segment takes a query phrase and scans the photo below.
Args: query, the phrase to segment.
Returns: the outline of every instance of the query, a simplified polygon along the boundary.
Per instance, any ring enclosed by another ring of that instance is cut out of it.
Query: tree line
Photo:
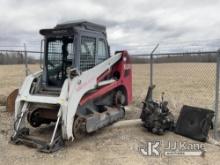
[[[154,63],[164,63],[189,62],[204,62],[204,63],[216,62],[217,52],[199,52],[195,53],[179,53],[155,54],[153,55],[154,59]],[[25,59],[24,52],[0,52],[0,65],[15,64],[23,64],[25,63]],[[142,54],[143,55],[132,55],[130,56],[132,64],[133,63],[139,64],[144,63],[150,63],[150,57],[151,56]],[[28,64],[34,64],[39,63],[39,59],[37,59],[31,56],[28,56],[27,59]]]
[[[207,63],[216,62],[217,52],[201,52],[197,53],[181,53],[173,54],[175,53],[169,54],[157,54],[153,55],[154,63],[174,63],[197,62],[202,62]],[[148,55],[132,55],[131,58],[132,63],[150,63],[150,56]]]
[[[24,64],[25,62],[25,57],[23,52],[1,52],[0,55],[0,65],[3,64],[1,65],[14,64]],[[32,57],[28,56],[27,58],[27,62],[30,64],[34,64],[39,62],[40,61]]]

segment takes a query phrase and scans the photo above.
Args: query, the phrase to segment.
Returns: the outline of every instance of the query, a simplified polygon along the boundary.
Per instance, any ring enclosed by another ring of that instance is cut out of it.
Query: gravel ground
[[[145,145],[147,141],[158,140],[165,144],[169,141],[173,141],[191,143],[203,144],[175,134],[171,132],[167,132],[164,136],[157,136],[147,132],[143,127],[136,125],[125,127],[107,127],[87,136],[79,141],[67,142],[65,147],[57,152],[50,154],[40,153],[35,149],[20,145],[14,145],[9,143],[9,141],[12,131],[13,116],[5,111],[1,106],[0,117],[0,164],[9,165],[14,164],[18,165],[35,164],[48,165],[65,164],[77,164],[104,165],[139,164],[149,165],[156,164],[167,164],[171,165],[182,164],[219,164],[220,158],[220,147],[209,144],[204,144],[205,146],[206,152],[204,156],[164,156],[163,153],[159,156],[145,156],[140,152],[139,148]],[[140,112],[137,108],[129,108],[126,118],[131,118],[128,116],[134,116],[138,117]],[[165,146],[163,144],[160,149],[162,152]]]

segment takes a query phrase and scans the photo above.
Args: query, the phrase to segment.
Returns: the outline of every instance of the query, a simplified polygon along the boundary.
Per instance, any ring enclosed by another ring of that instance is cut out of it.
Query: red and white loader
[[[24,144],[37,147],[40,151],[47,152],[52,152],[57,150],[64,145],[64,140],[72,140],[76,138],[80,138],[85,133],[90,133],[119,120],[123,118],[125,114],[124,106],[128,105],[132,100],[132,72],[129,57],[127,51],[119,51],[110,57],[110,51],[107,40],[106,27],[85,21],[80,22],[76,22],[59,24],[55,27],[51,29],[43,29],[39,31],[44,37],[44,46],[43,67],[42,71],[30,75],[26,77],[18,93],[15,103],[15,115],[14,132],[10,140],[16,144]],[[45,124],[51,124],[52,122],[55,126],[49,142],[45,142],[30,135],[30,126],[35,128]]]

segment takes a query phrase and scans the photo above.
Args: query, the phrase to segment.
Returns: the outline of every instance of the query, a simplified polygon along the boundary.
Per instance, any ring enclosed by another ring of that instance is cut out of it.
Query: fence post
[[[151,53],[150,58],[150,86],[154,85],[153,84],[153,61],[154,63],[153,57],[153,53]]]
[[[156,50],[159,46],[159,45],[158,43],[152,51],[150,55],[150,86],[154,85],[153,84],[153,66],[154,60],[153,55]]]
[[[28,74],[28,60],[27,55],[26,44],[24,42],[24,48],[25,62],[25,73],[27,77]]]
[[[7,64],[9,64],[9,58],[8,51],[6,51],[6,57],[5,64],[9,65]]]
[[[220,50],[218,50],[216,60],[216,86],[215,91],[216,89],[215,94],[215,113],[214,128],[214,139],[216,139],[217,141],[218,137],[218,119],[219,115],[218,117],[219,105],[219,82],[220,66]]]

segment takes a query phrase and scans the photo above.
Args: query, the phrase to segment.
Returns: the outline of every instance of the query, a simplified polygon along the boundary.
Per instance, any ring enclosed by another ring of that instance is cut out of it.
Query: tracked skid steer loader
[[[119,51],[110,57],[110,49],[107,40],[106,29],[104,26],[85,21],[73,22],[59,24],[51,29],[43,29],[39,31],[44,37],[44,46],[43,67],[42,71],[28,75],[25,79],[18,92],[15,103],[15,113],[14,132],[11,138],[11,142],[15,144],[24,144],[30,146],[37,147],[40,151],[47,152],[53,152],[58,150],[64,146],[66,140],[80,139],[86,133],[90,133],[109,125],[121,119],[125,116],[125,110],[124,106],[128,105],[132,100],[132,72],[129,57],[127,51]],[[51,126],[53,129],[48,140],[38,138],[31,134],[36,128]]]

